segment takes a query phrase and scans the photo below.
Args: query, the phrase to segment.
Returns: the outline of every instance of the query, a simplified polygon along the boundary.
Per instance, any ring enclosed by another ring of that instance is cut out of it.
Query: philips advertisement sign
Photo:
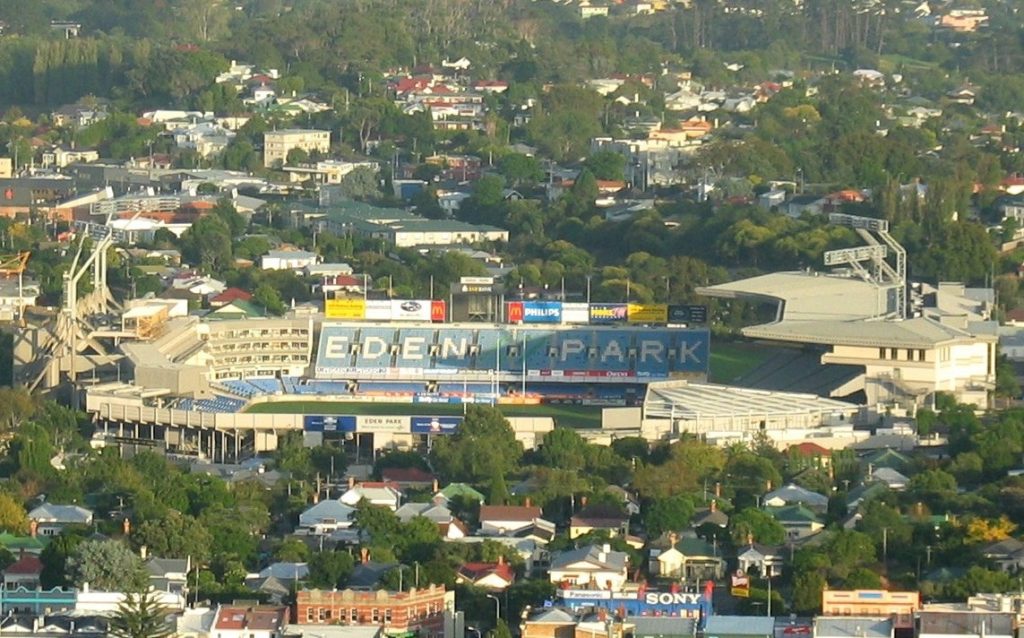
[[[462,421],[462,417],[438,416],[429,417],[415,416],[411,418],[411,432],[415,434],[433,434],[446,435],[454,433]]]
[[[527,301],[522,303],[523,312],[522,319],[523,323],[533,323],[560,324],[562,321],[562,306],[561,302],[553,301]]]

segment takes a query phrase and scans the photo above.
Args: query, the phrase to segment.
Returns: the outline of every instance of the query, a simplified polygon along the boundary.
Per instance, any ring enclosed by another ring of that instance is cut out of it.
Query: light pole
[[[486,597],[494,600],[495,604],[495,609],[496,627],[500,620],[500,602],[498,597],[491,594],[487,594]]]

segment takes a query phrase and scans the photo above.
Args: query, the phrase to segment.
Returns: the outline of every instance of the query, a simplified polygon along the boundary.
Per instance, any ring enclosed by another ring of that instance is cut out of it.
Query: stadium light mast
[[[896,291],[894,314],[898,319],[905,319],[907,315],[907,252],[889,233],[888,220],[834,213],[829,215],[829,223],[853,229],[868,245],[850,249],[825,252],[825,265],[834,265],[844,262],[848,264],[864,279],[876,283],[884,282],[893,286]],[[870,261],[874,271],[869,275],[859,262]]]

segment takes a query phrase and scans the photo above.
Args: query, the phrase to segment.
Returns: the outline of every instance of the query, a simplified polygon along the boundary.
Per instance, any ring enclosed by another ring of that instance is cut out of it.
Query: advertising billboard
[[[365,319],[375,321],[388,321],[392,319],[392,304],[391,300],[367,300],[365,303]]]
[[[430,303],[430,319],[432,322],[439,323],[445,322],[447,318],[446,306],[446,302],[442,300],[432,300]]]
[[[418,321],[427,322],[431,321],[431,315],[432,305],[430,300],[391,300],[390,305],[391,319],[398,321]]]
[[[326,433],[335,432],[350,433],[356,431],[356,416],[320,415],[305,415],[303,418],[303,429],[307,432],[319,432]]]
[[[329,319],[361,320],[365,318],[366,312],[366,301],[363,299],[329,299],[325,301],[325,316]]]
[[[702,324],[707,323],[708,313],[708,307],[705,305],[670,305],[668,308],[668,323]]]
[[[362,416],[355,416],[356,423],[355,424],[356,431],[362,433],[404,433],[409,432],[410,426],[410,417],[404,416]]]
[[[632,324],[662,324],[667,323],[668,317],[668,306],[665,304],[628,304],[627,315],[628,322]]]
[[[626,323],[628,316],[628,306],[625,304],[603,303],[591,303],[589,309],[589,321],[593,324],[609,324]]]
[[[415,434],[453,434],[462,422],[462,417],[446,416],[415,416],[411,418],[411,432]]]
[[[558,301],[523,301],[522,304],[522,319],[523,323],[534,323],[557,324],[562,322],[562,303]]]
[[[562,322],[569,324],[586,324],[590,321],[589,312],[589,305],[586,303],[562,303]]]

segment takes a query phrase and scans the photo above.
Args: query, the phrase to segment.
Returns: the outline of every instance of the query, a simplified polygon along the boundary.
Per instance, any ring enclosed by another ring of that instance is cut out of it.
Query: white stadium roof
[[[848,414],[856,413],[859,409],[858,405],[809,394],[778,392],[709,384],[698,384],[681,381],[650,384],[645,401],[645,415],[651,418],[700,419],[740,416],[747,417],[765,417],[806,415],[810,416]]]

